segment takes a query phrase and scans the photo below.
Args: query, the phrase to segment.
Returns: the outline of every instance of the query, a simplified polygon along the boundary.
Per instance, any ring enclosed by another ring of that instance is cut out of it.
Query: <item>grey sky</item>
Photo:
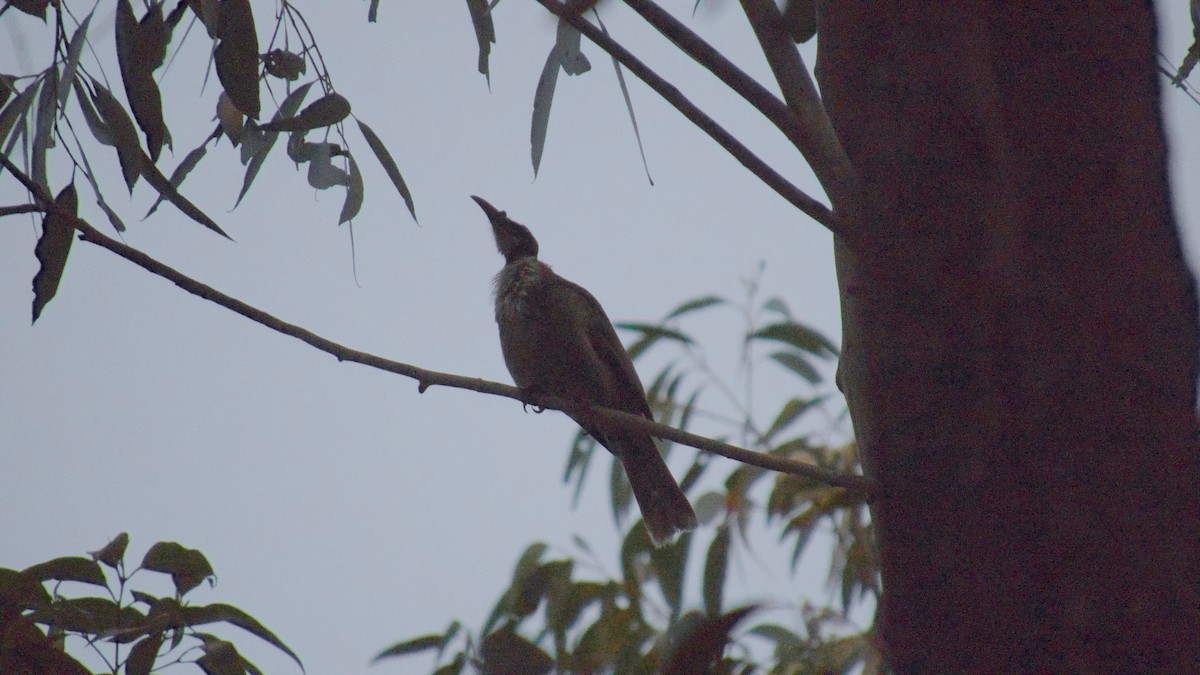
[[[194,602],[233,602],[261,620],[301,655],[310,673],[366,672],[371,655],[398,639],[442,629],[455,617],[478,629],[524,547],[541,538],[556,555],[573,554],[571,534],[581,533],[599,553],[603,573],[619,573],[604,464],[593,471],[577,510],[560,478],[574,425],[562,414],[524,415],[516,402],[436,387],[419,396],[412,381],[337,360],[192,296],[95,246],[76,242],[58,295],[32,329],[28,324],[37,226],[30,218],[10,217],[0,223],[0,530],[0,566],[15,567],[98,548],[119,531],[129,531],[133,562],[158,539],[203,549],[220,577],[216,589],[194,591]],[[647,184],[610,61],[585,41],[593,72],[559,81],[541,173],[534,181],[529,161],[529,118],[534,86],[554,37],[553,24],[533,2],[499,5],[490,90],[475,69],[475,41],[463,2],[382,3],[379,24],[366,23],[366,3],[302,3],[338,89],[390,147],[415,195],[420,227],[414,223],[352,124],[348,134],[366,182],[366,203],[355,223],[357,286],[347,228],[336,226],[342,191],[313,192],[277,148],[240,208],[231,212],[244,171],[227,142],[212,150],[183,189],[238,241],[218,238],[165,205],[147,222],[136,221],[152,200],[152,189],[139,184],[130,203],[118,177],[106,183],[106,196],[131,227],[124,241],[195,278],[344,345],[424,367],[508,382],[491,316],[490,279],[501,266],[486,219],[467,195],[479,194],[532,228],[555,271],[591,289],[615,320],[654,320],[685,299],[715,292],[738,300],[744,280],[766,261],[763,296],[782,294],[798,317],[837,341],[840,331],[829,235],[760,183],[635,79],[628,78],[655,187]],[[746,112],[716,81],[658,42],[620,7],[608,2],[603,15],[610,30],[802,188],[822,197],[810,172],[769,124]],[[727,602],[831,597],[824,589],[826,560],[815,554],[793,578],[770,534],[734,563]],[[160,164],[171,168],[210,131],[216,79],[201,93],[207,44],[195,30],[164,82],[176,152]],[[1164,91],[1178,218],[1194,252],[1200,193],[1188,188],[1200,171],[1200,106],[1176,90]],[[707,1],[689,23],[768,85],[769,75],[736,5]],[[46,63],[47,27],[9,11],[0,26],[0,72],[28,74]],[[720,373],[733,374],[740,327],[733,313],[701,323],[706,350]],[[1163,3],[1163,51],[1176,63],[1191,40],[1185,2]],[[793,380],[763,365],[755,400],[761,417],[792,395]],[[228,633],[267,672],[293,672],[290,660],[247,635]],[[89,32],[112,77],[112,16],[97,14]],[[377,673],[427,672],[429,657],[413,657],[368,669]],[[76,180],[84,217],[109,232],[81,175]],[[269,3],[255,3],[261,41],[271,33]],[[92,166],[116,167],[111,148],[91,148]],[[24,195],[0,178],[0,204],[21,203]],[[70,177],[60,160],[51,176],[56,189]],[[678,473],[692,452],[679,448],[672,463]],[[770,618],[791,623],[796,615],[785,607]],[[699,601],[695,576],[686,590],[692,606]],[[638,364],[645,380],[663,361]],[[712,423],[699,431],[732,433]]]

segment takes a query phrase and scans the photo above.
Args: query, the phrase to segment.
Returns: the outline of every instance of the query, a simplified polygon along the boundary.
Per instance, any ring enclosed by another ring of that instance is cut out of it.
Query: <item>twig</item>
[[[568,7],[557,0],[537,0],[549,11],[572,26],[615,59],[683,114],[690,121],[707,134],[756,176],[794,206],[836,234],[843,234],[842,227],[832,211],[791,183],[750,150],[682,94],[679,90],[643,63],[617,42],[587,21],[577,10]]]

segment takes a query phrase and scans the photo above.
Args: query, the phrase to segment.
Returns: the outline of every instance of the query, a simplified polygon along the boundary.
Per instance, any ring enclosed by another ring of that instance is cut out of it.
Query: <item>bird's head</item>
[[[498,251],[505,257],[507,263],[511,263],[524,258],[536,258],[538,253],[538,243],[528,228],[508,218],[505,211],[497,209],[485,200],[476,196],[472,196],[473,200],[483,209],[491,223]]]

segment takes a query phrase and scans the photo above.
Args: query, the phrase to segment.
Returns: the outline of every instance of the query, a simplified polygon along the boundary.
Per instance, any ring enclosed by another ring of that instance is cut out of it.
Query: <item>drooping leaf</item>
[[[490,88],[490,75],[488,61],[491,47],[496,41],[495,30],[487,0],[467,0],[468,9],[477,39],[479,52],[478,61],[478,72],[484,74]]]
[[[16,97],[8,103],[0,113],[0,142],[5,141],[15,126],[17,121],[25,115],[37,95],[43,82],[39,78]]]
[[[590,70],[590,64],[580,50],[581,34],[567,22],[559,20],[556,41],[549,53],[536,87],[534,101],[531,128],[531,156],[535,177],[539,170],[547,134],[549,117],[560,67],[570,75],[581,74]]]
[[[351,113],[351,106],[348,100],[336,93],[331,93],[315,101],[294,117],[277,120],[261,125],[262,130],[268,132],[290,132],[305,131],[336,124],[346,118]]]
[[[820,374],[812,364],[800,354],[795,352],[775,352],[770,355],[773,360],[794,373],[806,381],[812,384],[819,384],[823,379]]]
[[[717,616],[721,612],[723,591],[726,579],[726,572],[730,546],[731,531],[728,525],[723,525],[717,528],[717,533],[709,547],[706,558],[703,579],[702,591],[706,613],[710,616]]]
[[[73,581],[107,587],[107,580],[98,563],[94,560],[82,557],[62,557],[31,566],[23,571],[41,582],[52,580],[61,581]]]
[[[144,556],[141,566],[146,569],[171,575],[178,596],[182,596],[199,585],[203,580],[215,576],[212,568],[203,554],[195,549],[188,549],[175,542],[158,542],[151,547]]]
[[[158,652],[163,642],[163,633],[156,633],[147,636],[137,642],[131,649],[125,663],[125,675],[150,675],[158,656]]]
[[[45,306],[55,295],[65,267],[74,237],[74,227],[71,220],[77,213],[77,195],[73,183],[65,187],[56,197],[52,208],[43,220],[43,231],[35,247],[35,254],[41,266],[33,279],[34,300],[32,314],[35,323]]]
[[[181,194],[161,172],[143,155],[143,174],[149,184],[165,199],[170,202],[195,221],[201,224],[226,238],[230,238],[213,220]]]
[[[136,20],[129,0],[119,0],[116,12],[116,39],[118,60],[127,97],[135,119],[145,135],[147,151],[152,161],[156,162],[166,137],[166,132],[159,89],[152,73],[164,62],[169,35],[164,21],[161,2],[154,4],[140,22]]]
[[[111,131],[108,126],[100,117],[78,78],[72,83],[78,101],[89,129],[96,140],[102,144],[112,147],[116,147],[116,142]]]
[[[349,168],[349,181],[346,198],[339,216],[339,225],[352,220],[358,213],[363,203],[364,191],[363,181],[355,160],[352,156],[348,158]]]
[[[654,183],[650,174],[644,148],[628,88],[623,73],[623,69],[616,57],[612,55],[611,60],[616,74],[618,83],[631,123],[643,165],[649,183],[652,187]],[[601,30],[607,35],[608,32],[598,13],[594,12],[595,17]]]
[[[68,44],[67,55],[60,80],[58,93],[59,99],[59,108],[65,110],[66,104],[74,84],[79,61],[86,38],[87,31],[93,12],[89,12],[77,28]]]
[[[123,176],[130,193],[142,171],[142,153],[134,125],[128,114],[107,88],[93,78],[93,96],[96,107],[106,126],[112,134],[118,154]]]
[[[111,568],[116,569],[123,560],[123,557],[129,541],[129,534],[122,532],[111,540],[101,549],[89,553],[93,560],[102,563]]]
[[[624,517],[629,511],[633,503],[632,489],[619,458],[612,456],[610,467],[610,483],[611,505],[615,525],[621,526]]]
[[[224,0],[220,5],[221,28],[220,32],[221,40],[214,55],[218,79],[238,109],[253,119],[258,119],[261,109],[258,76],[259,53],[257,35],[249,0]]]
[[[190,172],[206,154],[208,144],[215,136],[209,135],[203,144],[189,152],[172,173],[169,182],[177,190]],[[155,212],[165,198],[161,193],[142,219],[147,218]],[[219,128],[215,135],[221,134]]]
[[[538,172],[543,154],[547,134],[550,111],[556,86],[559,68],[557,45],[550,50],[537,84],[535,92],[531,129],[531,157],[535,178]]]
[[[208,675],[242,675],[247,672],[250,664],[240,655],[234,644],[211,635],[203,633],[195,634],[202,642],[201,648],[204,653],[194,662]]]
[[[377,17],[379,2],[379,0],[371,0],[369,7],[368,16],[368,20],[370,23],[374,23],[377,21]]]
[[[261,148],[250,159],[244,179],[242,188],[235,204],[235,209],[246,194],[270,151],[273,147],[278,137],[278,133],[267,133]],[[315,81],[304,84],[293,91],[284,99],[272,121],[277,121],[293,116],[299,108]]]
[[[55,146],[53,129],[57,106],[56,86],[57,82],[57,70],[52,66],[45,71],[44,80],[38,100],[30,159],[30,177],[49,191],[46,160],[48,150]]]
[[[682,332],[664,326],[640,323],[618,323],[615,327],[625,330],[633,330],[642,333],[641,337],[626,348],[632,359],[636,358],[660,340],[675,341],[685,345],[693,344],[693,340]]]
[[[414,220],[417,220],[413,198],[393,158],[377,134],[366,124],[356,118],[357,123],[369,146],[403,199]]]
[[[218,603],[205,606],[186,606],[182,608],[182,616],[190,627],[218,622],[224,622],[238,627],[269,643],[286,654],[303,668],[303,664],[295,653],[272,632],[264,626],[256,619],[237,607],[226,604]]]
[[[787,428],[799,418],[803,413],[811,408],[814,403],[814,399],[808,399],[792,398],[782,407],[774,420],[768,430],[764,433],[763,440],[768,441],[775,437],[775,435]]]

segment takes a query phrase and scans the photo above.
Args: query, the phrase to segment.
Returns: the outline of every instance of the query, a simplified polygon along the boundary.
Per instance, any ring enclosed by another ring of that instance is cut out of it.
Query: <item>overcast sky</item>
[[[29,326],[36,220],[10,216],[0,224],[0,566],[14,568],[98,548],[118,532],[129,531],[131,563],[158,539],[202,549],[219,575],[218,587],[193,592],[194,603],[232,602],[258,618],[300,654],[310,673],[422,673],[431,667],[428,655],[368,667],[372,655],[399,639],[441,630],[456,617],[478,630],[527,544],[544,539],[556,555],[575,554],[570,537],[579,533],[597,550],[601,573],[619,574],[605,471],[594,471],[577,509],[560,478],[574,425],[561,414],[525,415],[514,401],[437,387],[418,395],[415,382],[335,359],[193,296],[95,246],[76,242],[57,296],[34,327]],[[554,38],[554,25],[533,2],[504,2],[497,10],[491,86],[475,71],[476,45],[464,2],[382,3],[379,23],[366,23],[367,3],[300,2],[338,89],[391,149],[415,196],[420,225],[414,223],[352,124],[348,134],[366,183],[366,204],[354,223],[356,263],[346,226],[337,227],[342,191],[314,192],[277,147],[243,204],[231,212],[244,172],[226,141],[210,153],[182,190],[226,228],[236,244],[214,235],[167,206],[141,223],[154,191],[141,183],[130,201],[118,176],[105,182],[106,196],[130,226],[124,241],[190,276],[346,346],[428,368],[507,382],[491,311],[490,279],[501,265],[486,219],[467,195],[480,194],[534,230],[545,262],[595,293],[615,321],[653,321],[687,298],[714,293],[737,299],[763,262],[762,296],[783,295],[797,316],[838,342],[841,333],[829,235],[774,194],[632,77],[628,78],[654,186],[646,179],[610,61],[584,41],[594,70],[581,78],[560,78],[540,174],[535,181],[529,159],[529,123],[535,83]],[[810,172],[771,126],[748,113],[717,82],[660,43],[614,2],[601,7],[611,30],[803,189],[823,198]],[[832,600],[824,585],[827,559],[815,552],[794,577],[783,563],[788,552],[767,535],[732,565],[730,603],[771,599],[779,609],[761,618],[795,624],[801,599]],[[197,26],[163,83],[176,150],[159,164],[171,168],[212,129],[215,78],[202,90],[208,43]],[[1164,91],[1178,219],[1192,251],[1196,251],[1200,193],[1193,189],[1200,166],[1200,106],[1175,89]],[[715,45],[775,89],[736,4],[708,1],[689,19],[691,1],[671,4]],[[41,23],[9,10],[0,22],[0,72],[28,74],[45,67],[50,33]],[[696,324],[716,371],[733,378],[741,325],[732,311]],[[763,418],[796,392],[793,380],[763,365],[755,410]],[[1176,63],[1191,41],[1185,3],[1177,2],[1163,20],[1163,51]],[[241,649],[267,672],[293,672],[289,659],[247,635],[229,631]],[[89,33],[112,78],[112,14],[99,13]],[[82,176],[76,179],[84,217],[111,234]],[[91,165],[112,174],[117,159],[111,148],[92,148]],[[269,3],[254,3],[263,50],[272,28]],[[0,205],[26,200],[10,178],[2,177]],[[837,439],[846,431],[823,418],[811,422],[814,433]],[[70,176],[61,158],[50,175],[57,190]],[[698,576],[686,588],[689,606],[699,604]],[[693,454],[680,448],[672,465],[680,473]],[[169,593],[168,585],[139,577],[154,592]],[[734,464],[720,459],[713,474],[724,477]],[[645,380],[663,361],[639,364]],[[712,423],[699,431],[732,433]]]

